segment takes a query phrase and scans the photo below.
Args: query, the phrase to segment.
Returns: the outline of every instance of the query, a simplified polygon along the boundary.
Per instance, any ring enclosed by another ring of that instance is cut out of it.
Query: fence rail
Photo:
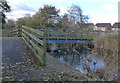
[[[33,29],[25,26],[22,26],[22,37],[23,39],[31,49],[34,53],[36,57],[39,61],[41,65],[45,65],[46,63],[46,34],[44,30],[44,32]],[[40,36],[42,39],[39,39]]]
[[[21,37],[21,28],[17,26],[16,26],[12,28],[11,29],[10,34],[11,32],[11,37]]]
[[[94,32],[90,31],[85,30],[87,31],[83,30],[85,31],[80,31],[80,29],[76,28],[78,29],[74,28],[76,29],[57,29],[59,30],[56,29],[52,30],[48,29],[48,33],[46,34],[48,34],[48,38],[51,39],[93,39],[93,35],[94,36],[100,35]]]

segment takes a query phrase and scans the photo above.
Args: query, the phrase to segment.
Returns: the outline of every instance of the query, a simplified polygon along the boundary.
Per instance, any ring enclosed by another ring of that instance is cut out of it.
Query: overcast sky
[[[120,0],[6,0],[8,1],[10,6],[11,6],[12,12],[6,14],[8,19],[13,19],[15,20],[19,18],[24,16],[25,14],[29,14],[28,13],[32,15],[36,12],[37,12],[40,7],[43,7],[43,5],[48,5],[46,4],[51,5],[56,7],[56,8],[61,10],[60,14],[63,15],[66,11],[68,8],[69,7],[73,4],[80,6],[83,11],[83,14],[87,15],[91,18],[90,19],[89,21],[93,23],[110,23],[114,24],[113,23],[118,21],[118,1],[120,1]]]

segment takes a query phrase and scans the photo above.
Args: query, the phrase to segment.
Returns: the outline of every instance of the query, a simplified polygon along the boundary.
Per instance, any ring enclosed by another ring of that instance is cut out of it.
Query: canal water
[[[61,49],[55,50],[55,51],[51,53],[51,55],[58,59],[60,62],[67,64],[71,66],[85,74],[86,74],[96,71],[96,69],[104,68],[105,66],[105,62],[97,56],[92,55],[92,50],[88,50],[80,48],[76,48],[71,50],[67,49]]]
[[[67,48],[67,45],[66,48],[62,48],[62,50],[60,45],[60,49],[58,45],[56,45],[56,43],[59,44],[69,43],[67,44],[72,43],[77,43],[75,44],[79,43],[77,44],[82,43],[92,43],[92,40],[70,40],[70,39],[66,41],[67,40],[61,39],[60,40],[54,39],[50,39],[46,42],[49,42],[47,43],[51,45],[47,46],[50,48],[52,52],[49,54],[51,55],[58,59],[60,62],[67,64],[71,66],[85,74],[86,74],[96,71],[98,69],[104,68],[105,67],[105,63],[104,60],[97,56],[92,55],[92,48],[91,50],[87,50],[83,48],[76,46],[72,47],[74,48],[72,49]],[[62,47],[64,47],[63,45]]]

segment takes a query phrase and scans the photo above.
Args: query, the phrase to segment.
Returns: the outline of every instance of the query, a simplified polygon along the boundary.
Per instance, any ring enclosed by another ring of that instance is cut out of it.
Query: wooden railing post
[[[47,48],[47,40],[48,30],[47,27],[44,31],[43,39],[44,43],[43,47],[44,51],[43,58],[44,63],[43,66],[47,65],[46,64],[46,60]]]
[[[21,28],[23,27],[18,27],[18,37],[21,37],[22,36],[21,32],[22,34],[22,29]]]
[[[12,37],[16,37],[14,36],[18,37],[21,37],[22,35],[21,36],[22,31],[21,33],[21,27],[16,26],[14,27],[10,30],[10,36]]]

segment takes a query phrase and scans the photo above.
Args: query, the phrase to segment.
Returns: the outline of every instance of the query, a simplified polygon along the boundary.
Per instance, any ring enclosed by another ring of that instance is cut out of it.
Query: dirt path
[[[33,81],[50,80],[48,81],[55,80],[62,80],[83,81],[87,81],[88,79],[87,77],[78,71],[60,62],[52,57],[48,55],[47,56],[47,66],[43,67],[38,66],[36,63],[35,59],[33,58],[33,54],[28,50],[26,45],[22,40],[21,38],[13,37],[6,37],[2,38],[2,67],[3,81]]]

